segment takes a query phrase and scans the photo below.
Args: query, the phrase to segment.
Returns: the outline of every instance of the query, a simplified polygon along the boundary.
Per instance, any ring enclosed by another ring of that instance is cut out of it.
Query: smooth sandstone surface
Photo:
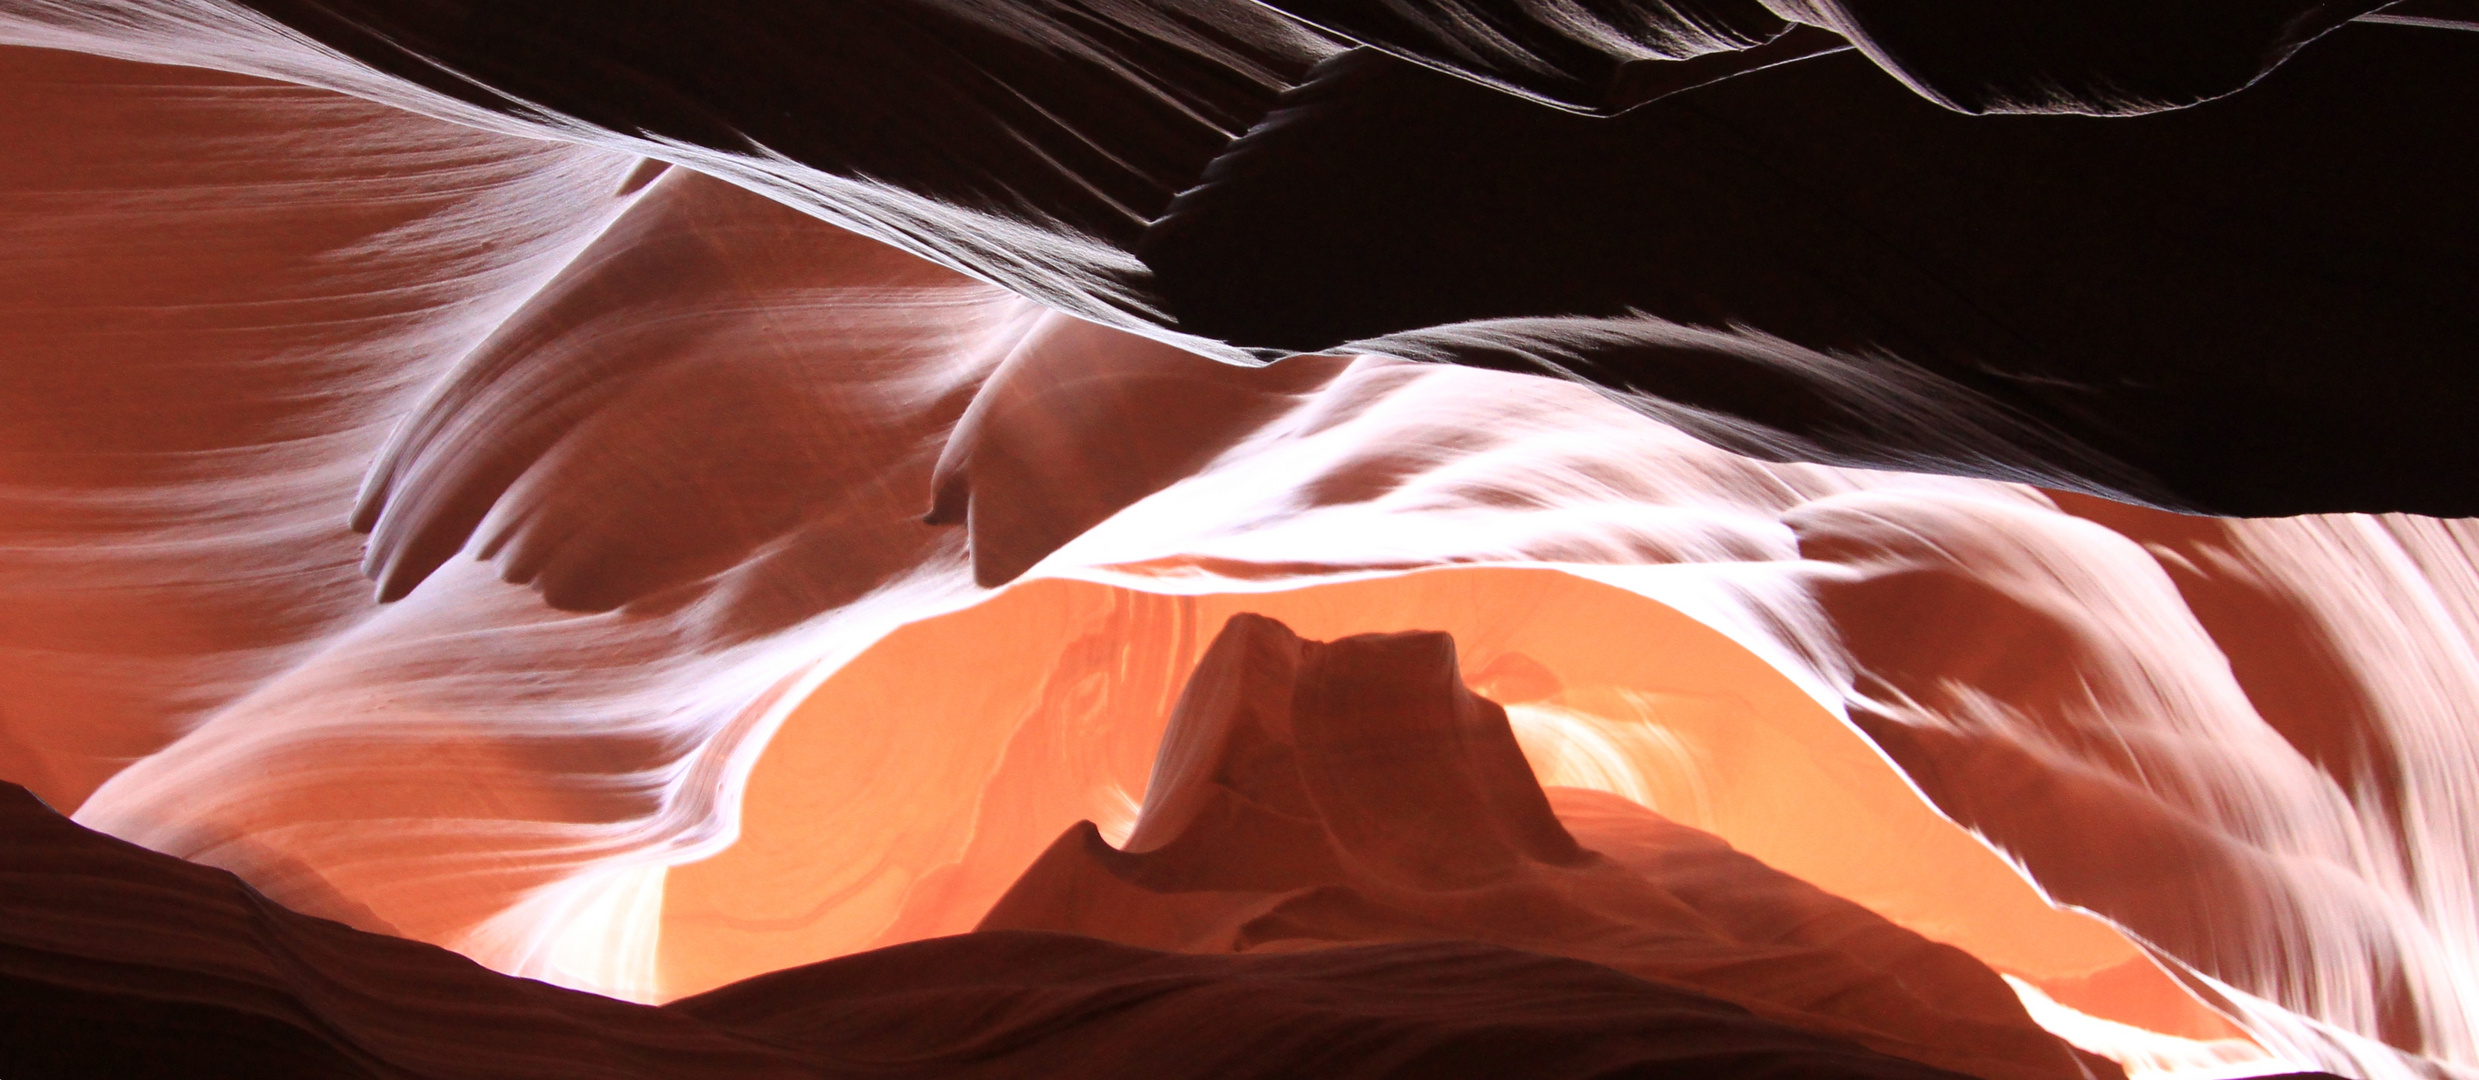
[[[826,956],[970,927],[1062,829],[1090,818],[1112,842],[1126,840],[1146,792],[1163,726],[1218,620],[1253,611],[1314,634],[1432,627],[1457,635],[1466,682],[1507,708],[1517,741],[1542,784],[1608,791],[1725,838],[1739,848],[2020,977],[2064,987],[2106,971],[2150,974],[2149,989],[2074,998],[2082,1009],[2164,1032],[2215,1039],[2231,1029],[2156,972],[2133,945],[2099,920],[2054,909],[1987,847],[1935,814],[1869,744],[1743,646],[1662,604],[1553,570],[1472,567],[1244,595],[1161,596],[1072,581],[1035,582],[979,606],[901,629],[836,673],[787,718],[751,776],[737,843],[715,858],[674,868],[666,877],[662,939],[666,993],[685,993],[778,967],[788,955]],[[949,669],[944,660],[970,651],[969,670]]]
[[[1755,1070],[1781,1076],[1927,1078],[1954,1076],[1760,1018],[1722,1001],[1632,978],[1594,965],[1465,942],[1371,945],[1272,958],[1170,955],[1067,934],[993,933],[944,938],[779,972],[657,1009],[494,973],[444,950],[296,914],[228,875],[79,829],[15,786],[0,790],[0,832],[10,849],[0,913],[0,1014],[10,1075],[40,1080],[101,1076],[289,1077],[755,1077],[1281,1077],[1308,1073],[1349,1077],[1699,1077]]]
[[[136,1054],[189,1075],[800,1075],[849,1068],[1034,1075],[1106,1054],[1209,1074],[1537,1066],[1545,1076],[1794,1067],[1862,1073],[2225,1075],[2310,1067],[2373,1080],[2464,1078],[2479,1061],[2479,542],[2473,512],[2460,357],[2472,339],[2468,153],[2456,153],[2479,18],[2453,4],[1999,5],[1965,14],[1866,4],[1371,4],[1123,0],[567,10],[558,5],[0,2],[0,82],[14,135],[0,181],[0,773],[105,838],[12,803],[9,1004],[30,1019],[8,1052]],[[1458,656],[1423,667],[1436,709],[1316,705],[1328,743],[1275,733],[1234,766],[1184,706],[1216,628],[1251,612],[1328,643],[1373,633],[1451,634]],[[1220,788],[1283,804],[1294,784],[1350,797],[1271,825],[1210,817]],[[1626,1033],[1653,1015],[1726,1058]],[[142,1074],[147,1063],[54,1055],[41,1068]],[[965,935],[986,919],[1088,936]]]
[[[1709,835],[1680,827],[1622,798],[1565,797],[1590,827],[1579,839],[1531,775],[1503,709],[1463,687],[1452,637],[1431,631],[1356,635],[1331,642],[1304,641],[1277,621],[1246,613],[1232,617],[1200,659],[1163,734],[1146,800],[1123,846],[1111,846],[1088,821],[1068,829],[989,910],[977,930],[1054,929],[1197,954],[1283,951],[1365,940],[1466,938],[1592,960],[1654,980],[1718,995],[1771,1017],[1973,1076],[2082,1077],[2112,1073],[2036,1026],[1995,972],[1742,855]]]
[[[22,0],[0,8],[0,42],[194,65],[320,86],[502,133],[571,142],[690,166],[1079,317],[1237,362],[1349,349],[1582,379],[1745,454],[2012,479],[2205,513],[2479,512],[2459,397],[2430,390],[2459,382],[2479,221],[2461,196],[2479,177],[2454,118],[2479,108],[2479,13],[2457,0],[2220,0],[2166,7],[2137,0],[2030,0],[1926,7],[1873,0],[1462,0],[1415,9],[1371,0],[899,0],[878,4],[727,0],[688,13],[665,0],[603,4],[381,0]]]

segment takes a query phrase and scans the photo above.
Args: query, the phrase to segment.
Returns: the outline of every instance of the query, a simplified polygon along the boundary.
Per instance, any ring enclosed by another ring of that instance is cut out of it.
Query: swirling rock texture
[[[786,3],[0,0],[6,370],[0,389],[0,775],[40,797],[7,799],[0,1075],[1709,1075],[1746,1069],[1999,1078],[2328,1072],[2382,1080],[2479,1075],[2479,538],[2462,358],[2479,338],[2479,167],[2459,119],[2479,111],[2479,13],[2449,0],[1935,5],[1793,0],[1054,0]]]

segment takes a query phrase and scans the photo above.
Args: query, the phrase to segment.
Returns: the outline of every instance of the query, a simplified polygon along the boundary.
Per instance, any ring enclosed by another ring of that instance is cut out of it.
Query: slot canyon
[[[2479,4],[2466,0],[1430,0],[0,0],[0,834],[0,1080],[115,1078],[1850,1078],[1854,1080],[2479,1080],[2479,377]]]

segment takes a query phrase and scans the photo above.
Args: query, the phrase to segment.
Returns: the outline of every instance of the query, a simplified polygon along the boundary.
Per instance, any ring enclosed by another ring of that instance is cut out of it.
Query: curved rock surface
[[[1271,609],[1318,637],[1452,626],[1541,784],[1568,835],[1678,897],[1710,870],[1774,915],[1823,901],[1717,853],[1713,868],[1623,855],[1646,837],[1712,854],[1703,833],[1867,910],[1826,906],[1872,940],[1953,944],[2020,1000],[1970,1006],[2043,1047],[2022,1016],[2142,1074],[2316,1067],[2374,1080],[2471,1076],[2479,1048],[2479,545],[2474,500],[2461,361],[2473,339],[2472,155],[2457,153],[2479,53],[2466,4],[1999,5],[1963,14],[1876,4],[1455,3],[1419,19],[1383,5],[1092,2],[646,5],[0,1],[0,77],[18,147],[0,169],[8,376],[0,393],[0,771],[99,831],[236,874],[288,908],[459,952],[497,971],[648,1002],[973,926],[1060,830],[1088,818],[1109,851],[1132,842],[1162,721],[1218,613]],[[55,949],[189,947],[130,928],[191,900],[73,903],[76,858],[24,873]],[[378,1067],[375,1044],[292,1012],[259,1032],[312,1070]],[[1595,973],[1496,953],[1431,949],[1418,964]],[[1843,831],[1794,829],[1751,806],[1844,805]],[[1213,982],[1238,967],[1064,945]],[[258,911],[226,878],[157,860],[161,872]],[[1520,845],[1519,878],[1564,882],[1563,854]],[[1951,1052],[1925,1024],[1851,1035]],[[1524,946],[1639,964],[1546,934]],[[600,1017],[672,1016],[552,994]],[[2303,517],[2186,518],[2154,506]]]
[[[16,786],[0,789],[0,835],[10,852],[0,902],[0,1067],[26,1080],[76,1080],[96,1076],[287,1077],[1053,1077],[1699,1077],[1742,1074],[1919,1080],[1953,1076],[1759,1018],[1729,1004],[1586,964],[1469,943],[1373,945],[1288,956],[1174,956],[1066,934],[996,933],[944,938],[784,971],[655,1009],[494,973],[439,948],[363,932],[288,911],[231,877],[76,828]]]
[[[1144,805],[1122,847],[1110,846],[1088,821],[1069,829],[990,910],[978,929],[1053,929],[1196,954],[1273,952],[1368,940],[1468,939],[1581,958],[1734,1001],[1764,1016],[1969,1075],[1994,1079],[2115,1075],[2036,1026],[2000,977],[1959,950],[1931,942],[1619,797],[1539,788],[1501,707],[1465,689],[1450,636],[1415,632],[1304,642],[1279,622],[1246,613],[1232,618],[1204,654],[1165,730]],[[1561,818],[1568,815],[1588,826],[1579,838]]]
[[[489,136],[324,91],[192,69],[133,64],[60,51],[0,48],[0,92],[11,102],[14,149],[0,172],[0,275],[8,379],[0,392],[0,639],[0,769],[61,806],[76,806],[102,781],[371,614],[354,568],[360,545],[336,513],[405,409],[631,201],[618,191],[633,162],[592,148]]]
[[[1377,341],[1377,352],[1582,378],[1646,405],[1718,414],[1751,453],[2042,482],[2175,509],[2238,514],[2479,511],[2459,397],[2444,393],[2472,336],[2473,164],[2451,119],[2478,108],[2479,18],[2455,0],[2386,15],[2368,0],[2013,2],[1954,8],[1880,2],[1469,0],[1414,9],[1354,0],[1083,0],[703,5],[693,18],[658,0],[610,4],[118,0],[0,6],[0,41],[206,66],[318,85],[507,133],[574,141],[691,166],[1076,315],[1239,362]],[[1542,101],[1597,108],[1646,101],[1620,117],[1577,116]]]

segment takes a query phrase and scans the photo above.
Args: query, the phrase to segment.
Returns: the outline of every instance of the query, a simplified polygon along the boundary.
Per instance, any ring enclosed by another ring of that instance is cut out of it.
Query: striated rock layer
[[[2455,383],[2470,339],[2475,167],[2453,119],[2479,108],[2479,38],[2467,0],[2430,0],[2378,24],[2377,0],[2013,1],[1924,7],[1878,0],[1471,0],[1412,6],[1369,0],[1055,0],[677,4],[372,0],[14,0],[0,6],[0,41],[199,66],[316,85],[507,134],[574,142],[696,168],[1063,311],[1241,363],[1344,348],[1581,378],[1655,412],[1699,411],[1708,435],[1752,454],[2024,480],[2188,510],[2248,515],[2355,510],[2479,513]]]

